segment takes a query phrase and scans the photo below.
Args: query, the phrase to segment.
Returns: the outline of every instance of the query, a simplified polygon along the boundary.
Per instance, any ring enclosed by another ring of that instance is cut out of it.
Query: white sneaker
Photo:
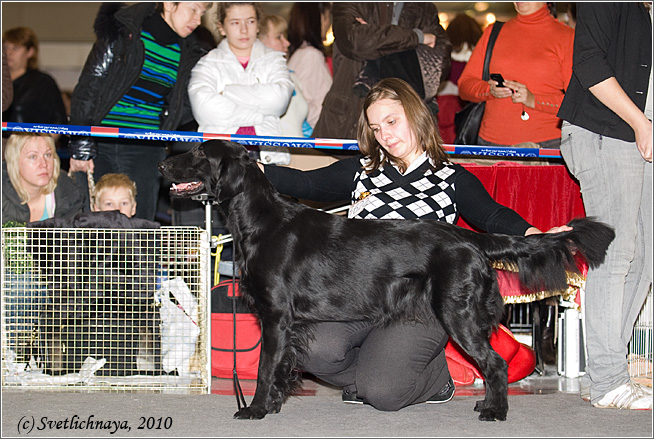
[[[602,399],[593,405],[598,408],[614,408],[636,410],[652,410],[652,389],[641,385],[632,381],[627,383],[606,394]]]

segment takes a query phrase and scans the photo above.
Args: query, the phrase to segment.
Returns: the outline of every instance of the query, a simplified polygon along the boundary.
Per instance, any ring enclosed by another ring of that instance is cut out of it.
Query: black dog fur
[[[614,237],[614,231],[604,224],[585,218],[571,221],[572,231],[555,234],[539,234],[526,237],[479,233],[442,222],[425,220],[386,221],[382,220],[353,220],[319,211],[288,199],[276,191],[241,145],[221,140],[210,140],[186,153],[168,158],[159,164],[160,171],[170,182],[197,184],[172,186],[171,194],[179,198],[205,192],[213,195],[225,208],[228,229],[233,235],[243,292],[251,301],[262,323],[263,337],[256,391],[250,406],[241,409],[234,416],[241,419],[259,419],[270,413],[278,413],[283,403],[300,380],[296,370],[298,357],[305,349],[312,323],[319,321],[349,321],[365,319],[381,324],[400,319],[428,319],[436,316],[450,335],[478,364],[485,378],[486,387],[485,398],[474,406],[481,420],[505,420],[508,411],[506,362],[490,347],[489,336],[502,317],[503,305],[492,261],[500,261],[518,267],[521,283],[534,290],[567,289],[567,271],[577,272],[573,252],[581,252],[591,268],[603,262],[607,248]]]

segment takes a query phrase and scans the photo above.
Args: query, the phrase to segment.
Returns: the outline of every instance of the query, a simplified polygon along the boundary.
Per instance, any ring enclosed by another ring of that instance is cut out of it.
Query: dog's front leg
[[[262,319],[262,344],[258,369],[257,386],[254,397],[250,406],[242,409],[235,413],[234,417],[240,419],[262,419],[267,413],[278,413],[287,395],[284,390],[290,387],[287,384],[291,377],[287,366],[290,362],[285,360],[285,356],[289,355],[289,347],[290,339],[288,332],[289,325],[283,327],[278,321],[271,324]]]

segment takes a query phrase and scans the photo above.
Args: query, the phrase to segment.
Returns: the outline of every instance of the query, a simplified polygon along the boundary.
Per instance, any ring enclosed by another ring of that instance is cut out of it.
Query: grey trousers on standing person
[[[574,125],[563,122],[561,151],[567,166],[579,182],[587,216],[593,216],[615,228],[616,237],[610,246],[604,264],[588,272],[584,300],[586,343],[588,358],[586,373],[581,382],[582,392],[590,387],[591,403],[596,403],[607,393],[630,381],[627,359],[627,349],[635,323],[652,283],[652,164],[643,159],[634,142],[627,142],[597,134]]]

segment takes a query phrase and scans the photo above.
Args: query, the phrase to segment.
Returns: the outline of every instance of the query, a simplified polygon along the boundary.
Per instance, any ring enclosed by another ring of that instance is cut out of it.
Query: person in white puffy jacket
[[[193,114],[199,125],[198,131],[211,133],[274,136],[281,136],[280,117],[286,110],[294,88],[283,53],[270,49],[257,39],[258,26],[261,15],[259,6],[255,3],[221,2],[218,6],[218,27],[223,39],[217,47],[201,58],[192,71],[188,89]]]

